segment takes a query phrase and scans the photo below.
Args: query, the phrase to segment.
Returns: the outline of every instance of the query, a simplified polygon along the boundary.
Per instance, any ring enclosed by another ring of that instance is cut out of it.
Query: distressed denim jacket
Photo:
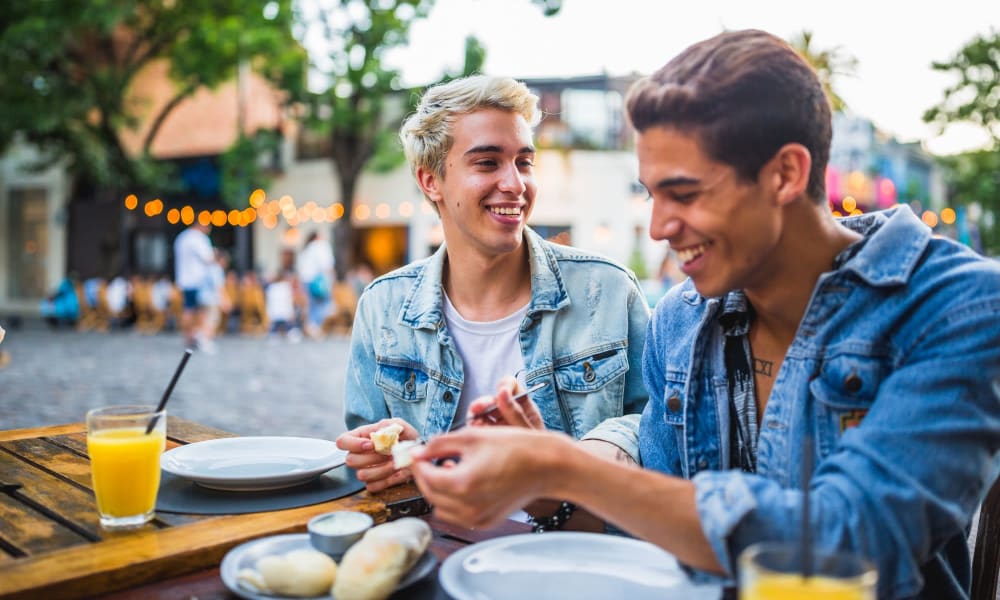
[[[867,236],[863,246],[838,268],[821,276],[776,379],[760,424],[757,473],[749,475],[730,463],[730,417],[720,315],[727,299],[701,297],[689,281],[674,288],[657,306],[648,329],[643,371],[650,399],[640,421],[639,448],[642,466],[694,480],[701,525],[718,559],[732,576],[736,555],[753,542],[768,540],[796,540],[800,534],[802,441],[807,434],[815,439],[810,518],[814,543],[821,548],[853,551],[874,561],[879,571],[879,598],[963,599],[969,594],[971,572],[966,539],[971,517],[996,472],[1000,442],[1000,400],[991,392],[991,381],[1000,376],[1000,263],[979,257],[962,245],[936,237],[905,207],[843,220],[845,225]]]
[[[552,244],[526,228],[531,276],[531,301],[520,328],[519,341],[526,367],[525,378],[528,387],[544,380],[550,384],[531,395],[541,411],[546,427],[579,437],[605,419],[642,411],[647,399],[639,367],[649,310],[635,277],[627,269],[608,259],[574,248]],[[442,273],[446,252],[443,246],[434,255],[388,274],[371,283],[359,300],[352,337],[345,393],[345,420],[349,429],[392,416],[407,420],[425,437],[447,431],[453,423],[463,384],[463,364],[443,317]],[[614,430],[605,437],[621,445]]]

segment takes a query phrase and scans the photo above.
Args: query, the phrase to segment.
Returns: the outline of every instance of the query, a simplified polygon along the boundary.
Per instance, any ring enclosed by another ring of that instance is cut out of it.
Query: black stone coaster
[[[161,480],[155,508],[156,512],[193,514],[242,514],[287,509],[315,504],[347,496],[364,489],[364,484],[356,479],[354,471],[345,466],[340,466],[309,482],[292,487],[275,490],[250,492],[242,491],[224,491],[205,488],[186,479],[161,471]]]

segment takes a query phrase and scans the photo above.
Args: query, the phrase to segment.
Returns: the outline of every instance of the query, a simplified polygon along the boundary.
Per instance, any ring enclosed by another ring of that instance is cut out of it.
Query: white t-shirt
[[[334,257],[330,243],[322,238],[318,238],[304,247],[298,258],[297,270],[303,285],[307,285],[321,274],[330,275],[334,266]]]
[[[513,313],[496,321],[486,322],[468,321],[461,316],[444,292],[444,318],[463,363],[464,375],[463,387],[453,426],[464,423],[470,402],[483,395],[495,396],[497,384],[504,375],[514,375],[526,367],[519,343],[519,328],[527,312],[528,303]]]
[[[208,284],[210,280],[208,268],[215,260],[210,238],[203,232],[193,227],[189,227],[178,235],[174,242],[175,270],[175,284],[183,290],[200,289]]]
[[[279,279],[268,284],[265,291],[265,298],[267,317],[272,321],[294,321],[295,317],[294,296],[293,288],[291,282],[285,279]]]

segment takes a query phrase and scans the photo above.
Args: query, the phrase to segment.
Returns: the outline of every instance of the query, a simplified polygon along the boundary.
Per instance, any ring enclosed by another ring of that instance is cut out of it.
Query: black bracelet
[[[537,533],[542,533],[548,531],[562,529],[572,516],[577,508],[575,504],[569,502],[563,501],[553,515],[548,517],[529,517],[529,522],[532,526],[532,532]]]

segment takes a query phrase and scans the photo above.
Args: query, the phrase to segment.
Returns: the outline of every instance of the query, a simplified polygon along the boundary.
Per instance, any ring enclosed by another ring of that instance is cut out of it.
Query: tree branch
[[[194,83],[190,83],[180,92],[170,99],[154,120],[143,142],[143,154],[148,155],[155,138],[168,115],[186,98],[192,95],[198,86]]]

